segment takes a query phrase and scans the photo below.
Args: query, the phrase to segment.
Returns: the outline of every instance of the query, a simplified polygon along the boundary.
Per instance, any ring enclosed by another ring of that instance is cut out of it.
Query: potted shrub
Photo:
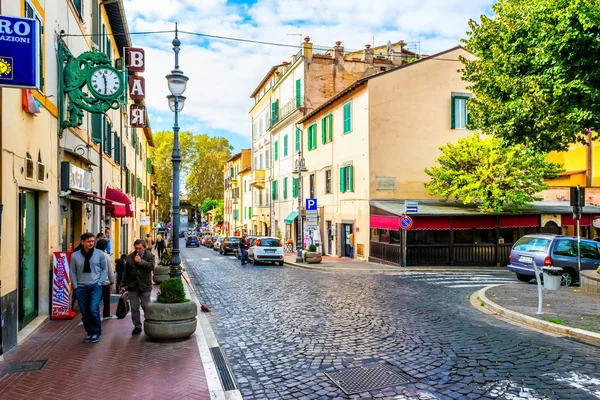
[[[168,340],[185,339],[194,333],[197,326],[197,307],[196,303],[189,300],[186,296],[182,280],[178,278],[171,278],[164,281],[160,284],[160,292],[158,293],[156,302],[152,302],[144,309],[144,331],[146,335],[155,340]]]
[[[308,264],[319,263],[322,261],[321,253],[317,252],[317,248],[315,244],[310,244],[308,250],[305,254],[305,262],[310,263]]]
[[[167,248],[162,252],[159,262],[159,265],[155,266],[153,273],[153,279],[154,283],[159,284],[170,278],[169,272],[171,267],[169,267],[172,263],[172,256],[171,249]]]

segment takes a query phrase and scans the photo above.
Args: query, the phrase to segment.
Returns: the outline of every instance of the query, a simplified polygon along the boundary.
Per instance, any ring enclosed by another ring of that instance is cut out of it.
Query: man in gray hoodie
[[[71,263],[70,274],[71,282],[74,288],[74,298],[77,299],[82,316],[83,325],[88,335],[83,341],[87,343],[95,343],[99,341],[101,336],[101,321],[99,308],[102,295],[102,284],[108,280],[108,268],[105,253],[94,249],[94,235],[88,232],[81,235],[81,241],[82,249],[71,254]]]

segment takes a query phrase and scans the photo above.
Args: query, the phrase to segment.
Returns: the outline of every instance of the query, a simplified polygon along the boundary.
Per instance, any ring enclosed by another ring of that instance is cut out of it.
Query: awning
[[[410,230],[450,230],[450,220],[447,216],[439,217],[417,217],[411,216],[413,220],[413,225]]]
[[[222,230],[227,230],[229,225],[229,224],[226,220],[222,225]]]
[[[99,205],[106,205],[106,199],[103,198],[92,193],[82,192],[74,190],[68,190],[64,196],[69,199],[84,202],[91,203]]]
[[[576,221],[573,217],[572,215],[562,215],[561,218],[561,222],[562,226],[574,226],[576,225]],[[581,218],[580,222],[580,226],[589,226],[590,224],[590,216],[588,215],[582,215]]]
[[[531,227],[540,227],[540,215],[512,215],[510,216],[500,216],[499,224],[500,228],[508,228]]]
[[[481,229],[495,229],[496,227],[497,220],[495,216],[470,217],[454,217],[452,221],[452,228],[455,230],[466,230],[474,228]]]
[[[284,222],[287,224],[292,224],[295,219],[297,218],[298,214],[298,212],[297,211],[293,211],[285,218]]]
[[[396,231],[400,229],[399,224],[399,217],[391,216],[370,216],[370,228],[384,229]]]
[[[117,189],[112,188],[108,187],[106,190],[106,199],[110,201],[111,205],[107,207],[107,211],[109,211],[114,218],[127,217],[134,217],[134,213],[133,206],[128,196],[124,193]]]

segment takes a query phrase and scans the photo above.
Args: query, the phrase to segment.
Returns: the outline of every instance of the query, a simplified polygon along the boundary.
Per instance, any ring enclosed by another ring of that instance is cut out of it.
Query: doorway
[[[327,253],[328,255],[332,255],[332,250],[333,246],[332,239],[332,229],[333,229],[332,225],[332,221],[327,221],[326,224],[327,229],[326,233],[327,237]]]
[[[38,196],[37,192],[21,190],[19,194],[19,294],[19,313],[18,317],[19,325],[19,331],[21,330],[34,319],[38,316],[38,300],[39,296],[38,285],[38,274],[39,270],[38,263]]]
[[[343,223],[342,226],[342,234],[339,240],[341,241],[341,248],[342,254],[339,255],[342,257],[348,257],[353,258],[352,250],[351,245],[351,236],[350,236],[353,232],[353,224],[349,224]]]

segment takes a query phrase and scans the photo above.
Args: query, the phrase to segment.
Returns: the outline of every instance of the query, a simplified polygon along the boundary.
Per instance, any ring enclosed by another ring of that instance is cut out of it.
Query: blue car
[[[200,241],[197,235],[191,235],[186,238],[186,248],[189,247],[200,247]]]

